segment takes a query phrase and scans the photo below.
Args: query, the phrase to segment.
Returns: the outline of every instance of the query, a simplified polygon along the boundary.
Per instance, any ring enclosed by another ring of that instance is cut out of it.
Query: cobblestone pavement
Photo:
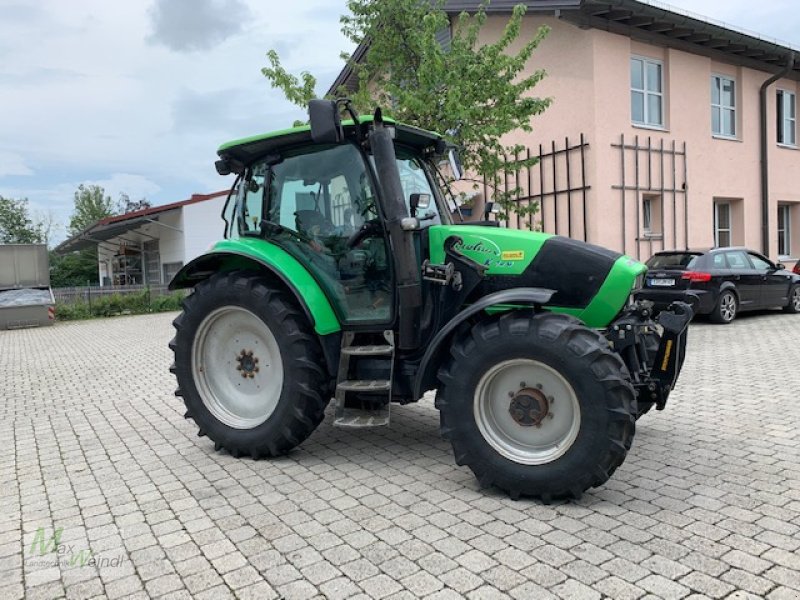
[[[326,421],[305,444],[286,458],[256,462],[216,453],[207,438],[197,438],[194,423],[184,420],[169,367],[170,314],[59,324],[51,328],[0,333],[0,441],[0,598],[71,598],[403,598],[682,598],[686,597],[795,599],[800,597],[800,409],[800,317],[775,313],[742,318],[730,326],[692,325],[685,372],[666,412],[647,415],[640,421],[632,453],[610,482],[572,505],[544,506],[533,501],[511,501],[495,491],[481,491],[469,470],[455,466],[449,445],[438,437],[438,416],[430,400],[393,410],[392,428],[364,432],[333,429]]]

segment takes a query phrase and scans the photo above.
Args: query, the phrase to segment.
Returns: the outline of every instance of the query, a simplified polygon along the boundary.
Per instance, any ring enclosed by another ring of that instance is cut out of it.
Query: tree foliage
[[[505,157],[513,157],[525,148],[504,142],[504,135],[515,130],[532,131],[531,119],[549,107],[551,99],[533,97],[532,90],[545,75],[543,70],[528,70],[534,51],[549,31],[543,26],[530,39],[520,39],[525,5],[515,6],[498,39],[488,42],[479,38],[487,19],[484,5],[473,15],[462,13],[452,22],[443,8],[444,0],[348,0],[349,14],[341,17],[342,32],[354,43],[368,42],[369,50],[359,63],[344,55],[357,80],[357,90],[349,94],[359,111],[370,112],[377,106],[385,107],[395,119],[426,129],[437,131],[461,148],[463,166],[477,176],[496,183],[509,171],[513,172],[534,163],[536,159],[508,164]],[[267,55],[271,65],[262,71],[273,87],[280,89],[291,102],[304,107],[313,96],[317,80],[308,72],[301,73],[299,78],[286,72],[274,50]],[[523,211],[514,205],[512,191],[497,198],[505,208],[523,212],[535,212],[536,204]],[[439,34],[451,30],[448,42],[443,44]],[[344,95],[347,90],[339,90],[336,95]]]
[[[127,193],[122,192],[117,203],[117,214],[126,214],[149,208],[153,205],[145,198],[133,201]]]
[[[88,283],[93,285],[98,283],[98,270],[97,255],[94,248],[60,255],[54,252],[50,252],[50,274],[52,287],[64,287],[83,286]]]
[[[43,225],[39,222],[34,222],[29,212],[27,199],[13,199],[0,196],[0,243],[6,244],[37,243],[44,243]]]
[[[69,230],[72,235],[79,233],[100,220],[115,214],[111,197],[106,195],[103,187],[96,185],[88,185],[80,184],[74,195],[74,209],[69,224]]]

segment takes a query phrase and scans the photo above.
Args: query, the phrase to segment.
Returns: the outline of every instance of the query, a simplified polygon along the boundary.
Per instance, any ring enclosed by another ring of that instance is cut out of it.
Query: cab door
[[[350,143],[331,146],[311,145],[286,154],[281,162],[271,167],[266,216],[268,223],[280,226],[273,229],[270,239],[294,255],[311,273],[326,293],[343,324],[386,324],[393,320],[395,299],[389,247],[376,202],[376,194],[366,169],[364,156],[356,146]],[[370,236],[355,235],[365,224],[369,224]]]

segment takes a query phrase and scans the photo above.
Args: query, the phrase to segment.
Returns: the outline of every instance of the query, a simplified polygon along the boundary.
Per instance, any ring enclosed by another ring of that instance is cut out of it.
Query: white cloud
[[[22,156],[14,153],[0,151],[0,178],[7,176],[26,176],[31,175],[35,172],[31,168],[26,165]]]
[[[147,40],[151,42],[161,44],[175,51],[209,50],[229,37],[240,32],[243,26],[252,16],[251,11],[241,0],[157,0],[148,12],[152,20],[153,31]]]
[[[106,195],[111,197],[115,201],[119,198],[120,194],[125,193],[133,200],[150,197],[160,191],[161,187],[156,183],[141,175],[125,173],[114,173],[108,178],[97,180],[81,182],[85,184],[101,186],[105,191]]]

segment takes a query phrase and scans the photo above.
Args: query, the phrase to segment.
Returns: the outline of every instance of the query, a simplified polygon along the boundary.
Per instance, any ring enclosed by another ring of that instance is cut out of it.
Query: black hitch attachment
[[[662,411],[669,392],[673,389],[683,365],[686,349],[688,325],[694,315],[693,310],[689,304],[682,302],[674,302],[666,310],[661,312],[657,318],[657,322],[663,329],[661,341],[650,372],[651,379],[657,383],[657,387],[662,392],[656,400],[656,408]]]
[[[687,339],[687,328],[694,314],[690,305],[683,302],[674,302],[653,321],[652,303],[647,301],[638,301],[627,308],[617,320],[613,322],[605,332],[611,346],[619,353],[629,370],[639,403],[653,403],[658,410],[663,410],[669,395],[674,387],[681,370],[685,356]]]

